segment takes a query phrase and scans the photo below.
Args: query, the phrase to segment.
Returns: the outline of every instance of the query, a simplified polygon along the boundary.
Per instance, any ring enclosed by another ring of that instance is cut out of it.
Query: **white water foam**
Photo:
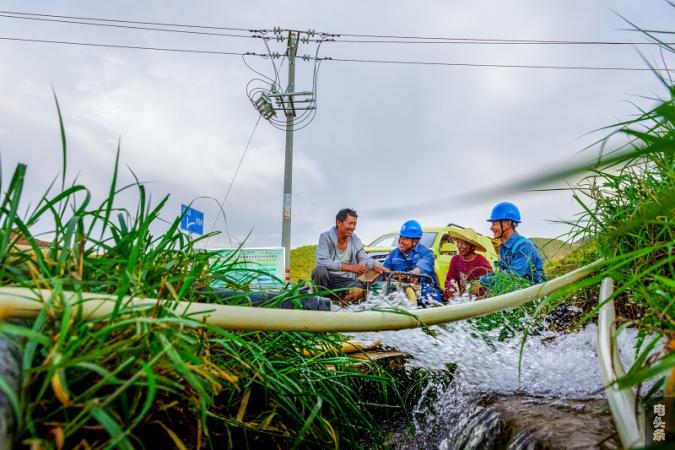
[[[557,405],[569,409],[588,400],[605,398],[596,347],[598,327],[593,323],[574,333],[559,333],[543,328],[523,342],[520,336],[499,342],[499,330],[479,334],[466,320],[430,327],[436,336],[430,335],[419,329],[362,333],[353,334],[354,338],[365,343],[381,340],[382,345],[411,355],[408,364],[431,370],[443,370],[450,364],[457,364],[450,385],[430,383],[423,387],[412,413],[414,433],[400,435],[395,449],[431,448],[447,450],[495,448],[501,437],[500,415],[486,398],[507,397],[517,394],[520,398],[529,397],[534,401]],[[348,306],[347,310],[359,311],[371,309],[401,308],[408,310],[415,308],[401,292],[386,296],[370,295],[363,304]],[[629,368],[635,359],[634,347],[637,335],[635,328],[622,331],[617,340],[620,355],[625,367]],[[510,439],[508,448],[514,450],[536,448],[537,443],[524,428]],[[475,300],[467,296],[453,299],[452,303],[465,302]],[[570,314],[580,312],[568,307]]]
[[[442,370],[450,363],[458,365],[452,382],[466,392],[489,392],[499,394],[520,393],[530,395],[563,398],[600,398],[604,396],[596,347],[597,329],[596,324],[590,324],[580,331],[562,334],[542,329],[538,335],[528,337],[525,343],[518,337],[500,342],[497,330],[483,334],[476,332],[466,320],[432,327],[435,337],[424,333],[422,329],[360,333],[352,334],[355,338],[363,342],[381,341],[383,345],[411,355],[409,364],[433,370]],[[396,293],[388,296],[370,295],[363,304],[347,307],[350,310],[378,309],[396,307],[408,309],[414,308],[402,293]],[[618,337],[619,351],[625,366],[629,368],[635,357],[633,348],[636,337],[634,328],[623,331]],[[455,300],[467,301],[471,299],[463,298]],[[519,373],[519,357],[522,359]]]

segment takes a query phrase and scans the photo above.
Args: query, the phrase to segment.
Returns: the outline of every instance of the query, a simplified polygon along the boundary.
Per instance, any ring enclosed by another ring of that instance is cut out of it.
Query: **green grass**
[[[193,240],[179,231],[180,217],[171,220],[167,232],[153,235],[153,225],[162,219],[168,195],[153,205],[142,183],[119,186],[118,163],[111,168],[111,182],[106,199],[95,205],[86,186],[67,182],[65,129],[59,114],[64,162],[59,186],[51,185],[33,206],[23,205],[22,198],[28,167],[19,163],[7,185],[0,178],[0,285],[49,289],[49,297],[36,299],[45,305],[36,320],[24,323],[0,321],[0,337],[23,345],[18,394],[0,383],[17,412],[16,444],[45,448],[231,448],[359,447],[365,435],[378,439],[378,425],[370,412],[371,405],[359,395],[358,387],[364,380],[379,388],[390,406],[401,405],[392,376],[375,368],[366,374],[356,368],[354,360],[336,352],[345,338],[338,334],[239,332],[225,331],[174,312],[171,304],[177,300],[200,302],[225,302],[209,286],[215,279],[235,288],[242,288],[231,274],[237,265],[236,260],[214,262],[212,253],[198,249],[206,236]],[[113,313],[93,321],[82,320],[77,305],[64,301],[63,291],[106,293],[118,298]],[[156,307],[132,308],[124,299],[128,296],[160,299]],[[136,192],[136,208],[130,211],[117,204],[120,192]],[[32,231],[38,225],[53,224],[49,243],[38,241]],[[300,295],[294,286],[280,297],[291,298]]]
[[[650,379],[656,382],[652,393],[670,386],[667,393],[673,396],[675,388],[675,355],[666,348],[650,356],[656,342],[673,339],[675,335],[675,225],[675,85],[655,71],[666,90],[665,97],[651,99],[656,106],[646,111],[640,110],[634,119],[610,127],[610,135],[597,144],[605,151],[580,183],[570,190],[583,212],[568,222],[572,227],[570,239],[583,241],[585,245],[563,259],[556,270],[567,271],[571,266],[580,265],[602,257],[608,265],[593,278],[580,282],[556,298],[549,298],[543,306],[552,307],[568,299],[570,291],[582,289],[585,295],[590,291],[597,305],[597,284],[606,276],[615,279],[615,292],[611,299],[616,301],[622,309],[634,311],[623,325],[636,327],[640,332],[637,346],[639,356],[627,374],[617,383],[622,386],[639,385]],[[609,139],[618,134],[628,139],[628,144],[613,148]],[[675,53],[675,49],[659,40],[657,36],[645,33],[666,52]],[[596,306],[583,317],[581,324],[592,319],[598,308]]]
[[[669,86],[669,97],[663,100],[654,108],[628,123],[621,124],[618,131],[632,139],[627,155],[615,163],[597,169],[575,189],[575,198],[584,211],[574,222],[574,233],[593,243],[594,252],[590,254],[591,258],[603,257],[609,261],[609,267],[598,276],[611,276],[617,283],[614,297],[638,306],[643,314],[634,322],[640,329],[640,348],[644,357],[639,359],[625,378],[639,383],[649,378],[657,378],[662,386],[666,374],[675,364],[674,359],[662,352],[663,364],[656,358],[647,361],[646,355],[650,350],[647,345],[649,333],[672,338],[675,334],[675,317],[674,313],[675,295],[675,257],[673,251],[675,237],[675,86]],[[647,366],[661,368],[648,374]]]

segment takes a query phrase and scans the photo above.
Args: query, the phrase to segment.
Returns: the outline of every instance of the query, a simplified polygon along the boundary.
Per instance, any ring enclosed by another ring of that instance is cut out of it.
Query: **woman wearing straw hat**
[[[477,251],[484,252],[487,250],[478,242],[478,234],[471,228],[451,230],[447,233],[453,238],[458,250],[458,254],[454,256],[451,260],[445,283],[444,299],[447,300],[470,291],[472,281],[477,280],[482,276],[492,273],[493,269],[489,261],[482,255],[476,253]],[[472,293],[479,296],[485,296],[485,291],[481,288],[479,288]]]

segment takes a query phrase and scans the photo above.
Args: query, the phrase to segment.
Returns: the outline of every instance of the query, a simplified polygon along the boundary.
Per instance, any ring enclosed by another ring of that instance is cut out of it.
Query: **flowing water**
[[[570,445],[561,444],[558,448],[591,448],[614,432],[608,413],[598,414],[597,410],[603,407],[604,392],[596,349],[597,328],[593,323],[574,333],[558,333],[548,330],[545,325],[524,342],[520,336],[502,341],[498,340],[498,330],[479,334],[467,320],[431,327],[434,337],[419,329],[352,334],[354,338],[365,343],[380,340],[383,347],[390,347],[410,355],[409,366],[433,370],[447,370],[448,364],[457,365],[449,385],[427,385],[413,411],[414,435],[397,436],[394,448],[434,448],[443,449],[466,448],[538,448],[542,445],[537,440],[549,434],[548,439],[555,441],[566,437],[546,430],[533,431],[534,426],[547,426],[546,422],[554,416],[561,421],[553,425],[558,431],[575,433],[577,428],[587,429],[589,435],[577,442],[570,436]],[[350,311],[386,307],[413,308],[402,293],[385,296],[371,294],[363,304],[350,306]],[[635,330],[627,329],[618,336],[619,351],[625,366],[629,368],[634,358]],[[505,432],[505,417],[510,417],[511,426],[517,422],[524,428]],[[612,440],[606,440],[595,448],[613,448]],[[531,416],[530,424],[522,421],[525,416]],[[455,302],[472,301],[468,298],[458,298]]]

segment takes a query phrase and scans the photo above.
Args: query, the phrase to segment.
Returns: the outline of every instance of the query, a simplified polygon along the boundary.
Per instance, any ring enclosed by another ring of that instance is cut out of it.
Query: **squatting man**
[[[340,290],[349,289],[342,300],[345,304],[359,301],[363,297],[365,290],[365,283],[356,278],[368,269],[372,269],[380,275],[387,270],[381,265],[368,256],[361,241],[354,233],[357,223],[358,215],[354,209],[345,208],[340,210],[336,216],[336,226],[321,234],[316,251],[316,266],[311,275],[313,283],[318,287],[329,290]]]

